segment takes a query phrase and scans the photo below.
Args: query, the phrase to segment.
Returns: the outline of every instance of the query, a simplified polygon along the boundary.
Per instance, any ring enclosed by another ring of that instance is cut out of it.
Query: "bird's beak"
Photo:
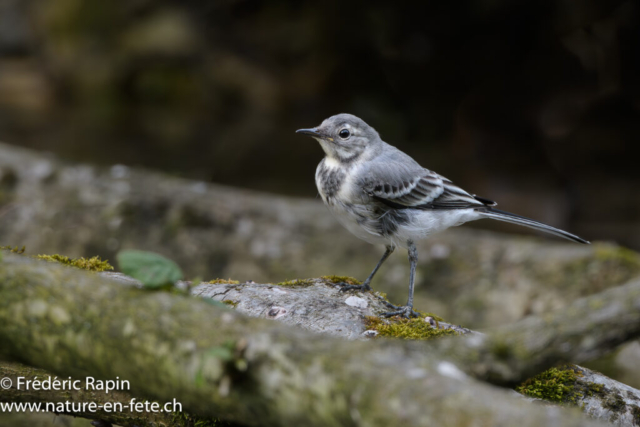
[[[317,128],[311,128],[307,129],[300,129],[295,132],[298,133],[311,136],[314,137],[319,137],[321,136]]]

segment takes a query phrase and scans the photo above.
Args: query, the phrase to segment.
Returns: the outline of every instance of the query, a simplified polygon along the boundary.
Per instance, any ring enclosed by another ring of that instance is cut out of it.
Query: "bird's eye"
[[[350,133],[348,129],[341,129],[339,133],[340,138],[345,139],[347,139],[350,135]]]

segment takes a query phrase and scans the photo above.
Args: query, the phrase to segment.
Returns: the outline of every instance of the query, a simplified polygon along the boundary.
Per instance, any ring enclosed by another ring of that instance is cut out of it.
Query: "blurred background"
[[[315,141],[294,134],[295,129],[317,125],[326,117],[343,111],[358,115],[378,129],[384,139],[470,191],[499,201],[501,208],[540,219],[589,238],[612,240],[640,250],[640,173],[638,164],[640,132],[640,4],[627,0],[573,0],[541,1],[473,0],[446,2],[231,0],[224,1],[180,0],[85,1],[81,0],[0,0],[0,141],[48,151],[68,160],[107,165],[120,164],[150,168],[189,178],[311,198],[315,197],[314,171],[323,154]],[[483,222],[478,226],[503,228],[508,226]]]

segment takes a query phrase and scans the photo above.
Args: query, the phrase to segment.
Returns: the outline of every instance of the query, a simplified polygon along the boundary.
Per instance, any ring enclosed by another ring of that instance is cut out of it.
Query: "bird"
[[[319,143],[325,154],[316,169],[315,180],[318,191],[324,203],[343,226],[360,239],[372,244],[381,244],[385,246],[385,252],[371,273],[361,285],[343,285],[342,290],[372,291],[371,282],[381,266],[398,246],[407,250],[410,264],[409,289],[407,305],[397,306],[387,303],[391,311],[382,314],[386,317],[399,316],[409,318],[420,315],[413,309],[415,273],[418,256],[416,242],[444,230],[467,222],[486,218],[520,225],[556,235],[572,241],[585,244],[589,242],[573,234],[528,218],[497,209],[494,201],[469,193],[441,175],[421,166],[417,161],[397,148],[383,141],[377,131],[360,118],[354,115],[343,113],[326,118],[318,127],[300,129],[295,132],[313,137]]]

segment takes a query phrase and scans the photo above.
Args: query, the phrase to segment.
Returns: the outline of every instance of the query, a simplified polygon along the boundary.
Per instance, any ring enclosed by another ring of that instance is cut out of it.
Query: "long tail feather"
[[[585,244],[590,244],[590,242],[570,233],[539,222],[531,219],[493,208],[487,207],[486,209],[479,212],[486,218],[494,219],[500,221],[511,223],[550,233],[569,240]]]

